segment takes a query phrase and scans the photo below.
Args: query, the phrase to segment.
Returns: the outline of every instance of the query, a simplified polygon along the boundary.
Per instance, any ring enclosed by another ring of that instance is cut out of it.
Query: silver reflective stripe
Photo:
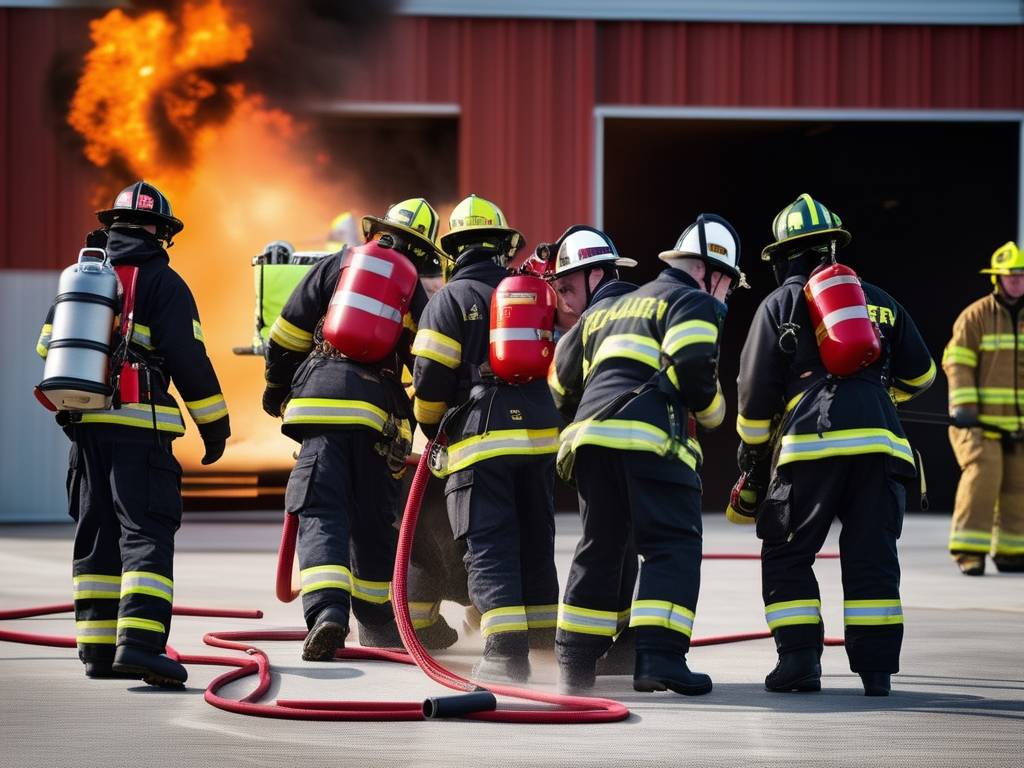
[[[449,461],[450,465],[460,464],[481,453],[495,451],[522,449],[527,449],[538,452],[549,449],[553,452],[557,451],[559,440],[558,435],[547,437],[499,437],[484,439],[464,447],[456,445],[449,449]]]
[[[538,625],[542,622],[550,624],[557,620],[557,606],[543,607],[535,607],[527,606],[526,610],[528,623],[532,626]]]
[[[692,630],[693,619],[686,615],[667,608],[657,607],[647,607],[633,606],[631,613],[631,621],[638,618],[653,618],[662,619],[670,623],[678,623]]]
[[[113,625],[109,627],[88,627],[76,626],[76,635],[78,639],[87,638],[116,637],[116,622],[108,622]]]
[[[869,320],[869,314],[866,306],[862,305],[842,308],[829,313],[823,319],[823,323],[826,329],[831,330],[837,323],[855,319],[862,319]]]
[[[106,598],[119,599],[121,590],[121,584],[119,579],[118,582],[109,582],[89,580],[88,578],[80,578],[75,580],[74,585],[74,591],[76,598],[81,593],[91,593],[88,599]]]
[[[364,599],[370,602],[376,602],[380,603],[387,602],[390,597],[390,582],[381,582],[382,586],[371,586],[372,582],[368,582],[355,577],[352,593],[354,597]]]
[[[647,344],[621,335],[607,337],[600,345],[596,351],[592,367],[604,360],[611,357],[622,356],[626,352],[631,360],[639,357],[646,363],[658,369],[660,361],[660,349],[656,343]]]
[[[490,342],[528,341],[549,340],[551,336],[550,332],[544,331],[540,329],[530,328],[498,328],[490,330]]]
[[[369,271],[382,276],[386,278],[390,278],[393,272],[394,266],[391,262],[371,255],[360,253],[358,255],[354,253],[352,257],[351,268]]]
[[[195,409],[189,407],[189,411],[193,418],[197,423],[204,417],[223,411],[226,413],[226,403],[223,399],[204,407]]]
[[[483,628],[492,629],[498,626],[513,624],[518,625],[526,623],[527,619],[525,612],[507,615],[501,615],[489,617],[484,617],[481,623]]]
[[[318,571],[301,575],[301,587],[303,592],[311,591],[322,588],[340,588],[351,592],[351,575],[346,568],[345,570],[334,570]],[[339,582],[342,586],[337,586],[334,582]]]
[[[377,424],[381,429],[386,421],[380,415],[366,409],[346,407],[306,406],[289,406],[286,411],[285,421],[295,418],[310,417],[357,418],[369,420]]]
[[[562,605],[559,616],[559,623],[568,623],[607,630],[613,635],[618,626],[618,617],[613,613],[610,618],[597,617],[587,614],[575,612],[571,606]]]
[[[173,588],[157,579],[141,575],[125,574],[122,580],[121,589],[121,594],[124,595],[141,592],[148,594],[155,592],[160,593],[157,596],[163,597],[169,601],[173,599]]]
[[[874,446],[883,446],[894,452],[906,457],[909,461],[914,461],[913,452],[909,447],[896,442],[884,436],[870,436],[866,437],[840,438],[828,438],[806,443],[785,442],[779,456],[846,448],[858,448]]]
[[[844,615],[847,619],[857,617],[895,617],[903,615],[902,606],[857,607],[846,607],[844,610]]]
[[[399,324],[402,322],[402,314],[395,308],[385,304],[374,298],[350,291],[339,291],[334,294],[330,305],[340,304],[356,308],[369,314],[383,318]]]
[[[819,616],[819,610],[817,607],[805,606],[803,607],[794,607],[774,610],[766,612],[766,619],[770,624],[778,620],[798,616],[811,616],[815,617]]]
[[[138,326],[134,326],[132,332],[132,341],[146,347],[151,347],[151,337],[148,330],[143,330]]]
[[[648,444],[656,451],[663,451],[666,447],[665,442],[667,438],[656,438],[645,430],[635,429],[619,426],[612,426],[599,422],[591,422],[584,427],[581,433],[582,436],[589,436],[606,437],[618,440],[626,440],[632,443],[638,442]]]
[[[816,299],[819,294],[829,289],[838,285],[849,284],[861,285],[859,279],[853,276],[845,275],[839,275],[817,283],[813,282],[810,285],[812,294]]]

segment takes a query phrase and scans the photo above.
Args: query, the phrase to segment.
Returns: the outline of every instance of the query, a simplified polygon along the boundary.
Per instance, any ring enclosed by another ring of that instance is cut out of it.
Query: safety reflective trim
[[[500,342],[523,341],[535,342],[538,341],[550,341],[552,337],[552,333],[547,330],[535,328],[499,328],[490,330],[489,337],[490,343]]]
[[[456,368],[461,364],[462,356],[462,347],[461,343],[441,333],[428,329],[420,329],[416,335],[410,352],[415,356],[424,357],[451,368]]]
[[[552,364],[549,368],[547,379],[548,386],[553,392],[561,396],[565,396],[566,392],[558,378],[555,364]]]
[[[111,599],[120,600],[122,577],[117,575],[82,574],[73,577],[73,600],[94,599]]]
[[[352,581],[353,585],[351,593],[352,597],[367,602],[375,604],[383,604],[389,601],[391,596],[391,581],[371,581],[352,576]]]
[[[449,463],[446,470],[447,474],[463,469],[475,463],[498,456],[515,455],[536,455],[557,453],[559,445],[559,432],[557,428],[542,429],[495,430],[454,443],[449,447],[448,454]]]
[[[963,529],[951,531],[949,542],[949,550],[955,552],[988,553],[992,547],[992,531],[986,531]]]
[[[708,429],[712,429],[719,426],[724,419],[726,411],[726,404],[719,385],[711,404],[705,409],[695,414],[696,419],[700,425]]]
[[[1015,345],[1024,350],[1024,335],[1019,338],[1012,334],[983,334],[978,348],[982,351],[1014,350]]]
[[[977,390],[981,404],[986,405],[1015,405],[1018,399],[1018,392],[1013,388],[987,387],[979,387]]]
[[[632,604],[629,627],[647,626],[660,627],[676,631],[689,637],[692,633],[694,614],[690,609],[667,601],[651,600],[635,600]]]
[[[38,355],[43,358],[46,358],[48,353],[48,349],[52,336],[52,324],[43,324],[39,337],[38,337],[36,349]]]
[[[448,404],[443,401],[427,401],[417,397],[413,400],[413,410],[416,421],[422,424],[438,424],[448,409]]]
[[[121,598],[131,594],[143,594],[161,598],[169,602],[173,602],[173,580],[156,573],[141,571],[131,571],[122,573]]]
[[[861,285],[860,281],[857,277],[849,275],[840,275],[821,281],[813,281],[808,283],[812,296],[816,298],[825,291],[836,286],[847,284]]]
[[[493,609],[484,613],[481,618],[480,630],[483,637],[506,632],[527,630],[529,627],[527,619],[526,607],[521,605]]]
[[[194,338],[201,343],[205,344],[205,336],[199,321],[193,318],[192,325]]]
[[[685,346],[698,343],[707,343],[714,344],[718,338],[718,327],[711,323],[700,320],[691,320],[674,325],[667,330],[660,348],[670,357],[674,355]]]
[[[218,394],[196,401],[186,401],[186,405],[193,420],[197,424],[204,424],[213,422],[228,415],[228,412],[225,400],[222,394]]]
[[[402,313],[399,309],[384,303],[373,297],[347,290],[339,290],[333,296],[329,305],[333,306],[338,304],[360,310],[369,314],[398,324],[402,324]]]
[[[346,266],[358,270],[365,270],[386,278],[390,278],[394,269],[393,263],[387,260],[364,253],[360,253],[358,257],[354,255],[349,258]]]
[[[1024,554],[1024,536],[1005,533],[1000,530],[996,530],[995,539],[994,551],[996,555],[1011,555]]]
[[[804,599],[800,600],[785,601],[765,605],[765,614],[767,623],[770,630],[785,626],[821,623],[820,599]]]
[[[83,412],[81,416],[81,423],[108,423],[143,428],[152,428],[154,419],[153,408],[149,403],[123,403],[119,409],[112,409],[97,411]],[[179,434],[185,434],[185,424],[178,408],[171,406],[159,406],[154,407],[157,430]]]
[[[120,617],[117,621],[117,630],[119,633],[124,630],[133,629],[149,631],[161,634],[166,633],[166,628],[164,624],[159,621],[136,617]]]
[[[613,637],[619,632],[620,613],[613,611],[604,611],[579,607],[563,603],[558,606],[557,628],[561,630],[600,636]]]
[[[301,595],[305,595],[318,590],[331,588],[340,589],[352,593],[352,575],[350,570],[347,566],[337,565],[320,565],[300,570]]]
[[[650,451],[660,456],[673,455],[695,470],[701,454],[699,444],[694,440],[688,439],[687,448],[678,444],[674,446],[668,434],[659,428],[642,421],[623,420],[615,419],[603,421],[588,420],[572,424],[563,431],[561,441],[563,445],[568,444],[569,450],[574,451],[584,445],[591,445],[626,450]]]
[[[943,365],[954,364],[965,365],[971,367],[976,367],[978,362],[977,355],[975,351],[969,348],[953,345],[948,345],[944,351],[942,361]]]
[[[813,460],[835,456],[856,455],[881,452],[914,464],[914,456],[908,440],[897,436],[888,429],[854,429],[825,432],[820,436],[816,434],[784,435],[778,461],[778,466],[794,461]]]
[[[844,625],[849,626],[874,626],[903,624],[903,613],[900,599],[881,599],[879,600],[844,600]]]
[[[739,414],[737,418],[736,430],[743,442],[752,445],[767,443],[770,437],[771,425],[771,419],[765,419],[761,420],[755,419],[749,419]]]
[[[409,601],[408,606],[413,626],[416,629],[423,629],[433,625],[437,622],[440,614],[440,601],[426,602],[415,602]]]
[[[1019,419],[1015,416],[1003,416],[981,413],[978,417],[982,423],[1012,431],[1016,430],[1024,419]]]
[[[556,627],[557,623],[559,607],[558,604],[549,604],[545,605],[528,605],[525,607],[528,625],[530,629],[536,629]]]
[[[287,403],[283,420],[285,424],[350,424],[367,426],[382,432],[388,413],[367,401],[318,398],[294,398]]]
[[[299,352],[307,352],[313,347],[313,334],[291,323],[279,315],[275,320],[270,330],[269,337],[272,341],[289,350]]]
[[[929,359],[929,369],[923,374],[917,377],[909,379],[896,379],[899,383],[916,389],[928,387],[934,380],[936,376],[937,370],[934,360]]]
[[[960,387],[949,390],[949,404],[952,406],[963,404],[972,404],[978,402],[978,391],[976,387],[971,386],[967,387]]]
[[[75,622],[76,638],[76,644],[93,644],[116,645],[116,640],[118,620],[84,620]]]
[[[148,350],[153,350],[151,329],[147,326],[139,323],[133,323],[132,330],[131,341],[136,344]]]
[[[869,313],[866,305],[858,305],[838,309],[831,312],[824,316],[821,323],[827,330],[831,330],[834,326],[842,322],[850,320],[859,319],[870,320]]]
[[[584,379],[599,363],[612,358],[625,358],[643,363],[655,369],[660,368],[660,347],[656,341],[648,337],[636,334],[616,334],[603,339],[595,352],[593,359],[589,364],[584,363]]]

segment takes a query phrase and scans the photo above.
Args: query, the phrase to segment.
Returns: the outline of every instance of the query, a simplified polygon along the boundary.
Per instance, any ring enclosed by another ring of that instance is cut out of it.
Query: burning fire
[[[262,98],[228,77],[231,65],[244,61],[253,43],[249,25],[235,19],[221,0],[183,4],[178,19],[158,10],[132,16],[115,9],[91,24],[94,47],[86,57],[84,71],[70,106],[69,123],[86,139],[85,154],[95,165],[119,171],[119,185],[141,177],[160,187],[186,226],[170,252],[172,265],[191,286],[199,306],[207,345],[230,409],[233,435],[223,459],[211,470],[248,472],[291,467],[295,444],[280,434],[280,423],[262,413],[263,358],[232,355],[232,347],[250,343],[254,324],[254,290],[250,258],[272,239],[306,240],[322,238],[333,215],[356,204],[351,188],[336,181],[324,182],[323,153],[317,148],[303,145],[304,129],[287,114],[267,107]],[[198,471],[203,447],[193,427],[175,450],[188,472]],[[103,191],[103,203],[109,202],[110,190]]]

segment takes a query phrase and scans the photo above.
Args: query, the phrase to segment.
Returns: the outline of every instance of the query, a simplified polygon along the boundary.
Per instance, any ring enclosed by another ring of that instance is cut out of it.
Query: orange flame
[[[263,387],[262,358],[233,356],[231,349],[251,342],[254,323],[254,289],[250,258],[272,239],[308,240],[323,237],[333,216],[353,204],[351,184],[342,185],[336,172],[329,183],[320,178],[327,156],[319,147],[303,146],[304,130],[288,114],[266,107],[262,99],[223,77],[213,78],[210,70],[243,61],[252,45],[249,25],[235,21],[220,0],[184,4],[178,21],[161,12],[149,12],[133,18],[116,9],[91,24],[95,46],[87,56],[85,70],[70,106],[69,122],[86,140],[85,154],[97,167],[124,165],[123,182],[144,177],[165,192],[185,226],[170,253],[172,264],[191,286],[200,309],[208,350],[230,409],[233,435],[223,459],[210,470],[246,472],[290,468],[295,444],[280,434],[280,422],[264,415],[259,404]],[[176,450],[187,472],[201,471],[198,459],[204,452],[196,430],[192,428]],[[185,162],[175,162],[173,141],[183,141]],[[209,120],[210,102],[220,98],[222,111]]]

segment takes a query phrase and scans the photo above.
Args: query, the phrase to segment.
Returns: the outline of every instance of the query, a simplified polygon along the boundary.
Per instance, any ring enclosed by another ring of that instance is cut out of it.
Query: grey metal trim
[[[352,101],[339,100],[331,101],[312,102],[304,105],[306,111],[323,114],[333,114],[375,117],[415,117],[419,116],[432,117],[460,116],[461,106],[457,103],[397,102],[375,101]]]
[[[398,13],[414,16],[480,17],[721,22],[788,23],[985,25],[1012,25],[1024,23],[1024,5],[1018,0],[825,0],[677,0],[489,0],[403,0]]]

